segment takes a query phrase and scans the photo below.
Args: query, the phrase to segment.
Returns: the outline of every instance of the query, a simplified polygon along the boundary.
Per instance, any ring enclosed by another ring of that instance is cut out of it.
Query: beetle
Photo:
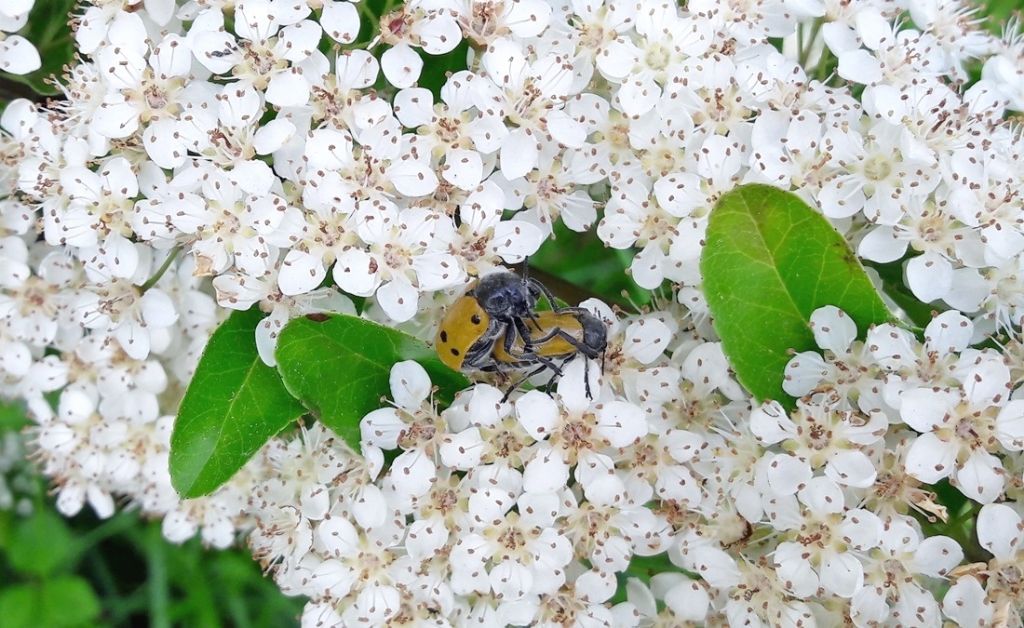
[[[483,277],[446,311],[435,337],[435,349],[441,361],[455,370],[484,367],[493,362],[493,349],[498,344],[510,352],[518,337],[524,346],[531,343],[525,321],[536,317],[535,308],[539,298],[543,295],[553,304],[553,297],[544,285],[534,279],[520,276],[510,271],[499,271]]]

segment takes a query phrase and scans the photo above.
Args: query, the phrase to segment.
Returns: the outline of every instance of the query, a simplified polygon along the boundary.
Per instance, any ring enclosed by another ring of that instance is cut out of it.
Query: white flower
[[[44,231],[48,244],[63,244],[83,249],[79,254],[85,259],[97,254],[104,259],[95,265],[96,270],[111,273],[121,278],[131,277],[135,273],[138,256],[133,244],[126,239],[132,234],[131,213],[139,188],[136,176],[127,160],[119,157],[107,162],[98,173],[83,167],[62,170],[60,181],[70,200],[63,210],[56,210],[46,218]]]
[[[839,59],[838,74],[849,81],[869,85],[885,81],[900,86],[914,82],[914,79],[931,78],[948,71],[948,57],[932,35],[911,29],[900,30],[876,9],[872,7],[857,12],[853,20],[854,32],[833,31],[831,38],[826,37],[826,41]],[[861,48],[862,43],[867,49]]]
[[[231,74],[243,82],[265,91],[268,102],[279,107],[301,106],[307,103],[310,97],[311,83],[304,70],[316,77],[313,70],[323,57],[316,47],[323,32],[318,22],[305,19],[310,10],[304,5],[291,7],[281,0],[239,0],[235,8],[235,31],[237,38],[223,31],[223,15],[220,10],[208,10],[200,14],[193,22],[187,37],[197,60],[215,74]]]
[[[517,218],[502,220],[504,197],[501,189],[492,181],[484,181],[466,197],[459,207],[460,224],[450,248],[457,255],[466,261],[466,272],[472,275],[480,276],[498,264],[500,260],[508,264],[519,263],[537,251],[545,238],[544,232],[534,224]]]
[[[572,79],[571,65],[567,59],[555,54],[549,54],[531,63],[517,44],[507,39],[500,39],[492,44],[482,58],[481,63],[488,80],[474,81],[471,87],[477,108],[486,113],[494,112],[504,117],[515,116],[518,126],[501,140],[500,157],[501,171],[506,180],[513,181],[525,175],[538,165],[542,144],[550,138],[570,146],[580,146],[582,142],[582,126],[566,116],[559,116],[561,100],[569,95]]]
[[[174,324],[178,317],[178,313],[169,297],[160,289],[152,288],[142,293],[129,280],[117,279],[77,295],[73,308],[78,319],[84,327],[106,334],[118,342],[123,350],[134,359],[145,359],[153,347],[154,338],[160,341],[159,347],[169,340],[159,334],[162,330]]]
[[[862,134],[854,130],[829,129],[822,140],[834,170],[816,197],[824,214],[832,218],[845,218],[861,212],[871,221],[892,226],[901,219],[901,207],[911,198],[924,196],[933,190],[938,181],[933,175],[936,159],[931,155],[909,154],[903,148],[903,131],[899,126],[880,121]]]
[[[360,425],[362,441],[367,446],[403,450],[392,463],[387,479],[390,490],[394,492],[394,503],[404,509],[416,500],[425,496],[437,478],[440,449],[445,446],[448,435],[444,421],[433,408],[430,379],[423,367],[413,360],[395,363],[391,370],[390,385],[395,407],[376,410],[365,416]]]
[[[1024,54],[1024,43],[1019,34],[1020,21],[1012,18],[1009,23],[1005,25],[1003,40],[998,44],[996,53],[985,61],[982,72],[983,78],[990,80],[1005,97],[1009,100],[1011,108],[1020,111],[1024,110],[1024,82],[1016,71]]]
[[[450,10],[409,10],[396,12],[383,17],[388,27],[382,29],[378,39],[392,46],[381,55],[381,68],[388,81],[397,88],[408,88],[415,84],[425,63],[413,47],[420,47],[428,54],[439,55],[451,52],[461,42],[462,34],[454,16]]]
[[[706,588],[696,581],[678,573],[660,573],[652,576],[649,588],[636,578],[630,578],[626,583],[627,607],[621,604],[613,609],[620,621],[614,625],[655,625],[658,621],[670,624],[676,622],[703,622],[710,608],[710,597]],[[639,617],[639,624],[634,618],[632,622],[624,615],[627,610],[633,610]],[[657,599],[664,600],[664,610],[658,611]]]
[[[497,5],[488,5],[477,0],[457,0],[453,2],[420,2],[424,7],[443,6],[450,9],[465,37],[479,45],[485,47],[495,39],[509,33],[516,38],[525,38],[538,36],[547,27],[551,17],[552,7],[538,0],[515,0]]]
[[[865,354],[863,346],[854,344],[857,334],[856,325],[844,312],[833,306],[825,306],[815,310],[810,316],[810,324],[817,344],[823,351],[825,356],[815,351],[802,352],[793,357],[786,365],[783,389],[790,395],[801,397],[827,387],[836,390],[842,398],[850,396],[855,390],[865,402],[870,396],[870,387],[875,385],[875,374],[870,368],[871,358]],[[873,409],[868,403],[859,403],[861,408],[869,411]]]
[[[869,558],[865,566],[865,586],[858,591],[851,600],[851,617],[859,627],[887,621],[908,621],[910,617],[931,625],[940,621],[940,607],[932,594],[922,586],[921,576],[944,577],[963,559],[963,551],[955,541],[945,536],[923,538],[916,522],[906,516],[884,521],[879,544],[880,554],[875,558]]]
[[[787,417],[781,407],[772,402],[755,411],[751,417],[751,431],[768,444],[780,443],[788,453],[812,469],[823,468],[825,475],[840,485],[866,488],[874,484],[877,474],[874,464],[861,448],[880,441],[886,433],[888,422],[884,414],[876,412],[867,417],[851,411],[840,410],[827,403],[810,404],[800,401],[791,419]],[[810,471],[800,469],[794,462],[783,457],[774,461],[765,478],[774,486],[793,485],[792,474],[798,474],[802,477],[810,477]]]
[[[441,91],[442,102],[434,105],[431,93],[423,88],[404,89],[395,94],[394,113],[404,126],[418,129],[417,148],[432,156],[432,161],[438,165],[442,178],[461,190],[472,191],[479,185],[485,174],[483,156],[492,153],[497,149],[501,136],[507,132],[500,120],[492,114],[473,114],[472,87],[474,80],[481,80],[464,71],[451,75]]]
[[[503,512],[514,503],[511,499],[499,505],[482,492],[481,508],[496,508],[497,518],[460,537],[453,546],[451,556],[453,587],[456,593],[468,594],[474,591],[484,593],[491,591],[500,599],[512,602],[523,599],[530,595],[551,595],[565,582],[565,569],[573,554],[569,541],[549,523],[534,521],[526,522],[517,513]]]
[[[100,76],[106,87],[102,102],[89,124],[91,130],[106,138],[119,139],[131,136],[144,124],[151,124],[159,120],[177,121],[180,113],[201,102],[207,90],[206,83],[187,81],[192,67],[192,54],[185,39],[175,33],[168,34],[151,49],[143,20],[137,14],[119,12],[111,24],[108,43],[102,46],[96,55]],[[166,157],[154,149],[150,154],[151,158],[162,161]],[[147,147],[152,145],[144,136]]]
[[[780,543],[775,551],[774,560],[778,574],[792,593],[800,597],[812,596],[819,586],[835,595],[846,598],[852,597],[864,584],[864,566],[852,550],[865,551],[875,548],[880,541],[882,526],[877,516],[863,509],[845,509],[845,500],[839,486],[827,477],[812,478],[798,493],[799,506],[795,497],[773,499],[773,505],[779,508],[773,520],[773,525],[794,530],[794,540]],[[796,518],[789,522],[780,515],[786,511]]]
[[[457,285],[464,280],[465,275],[456,258],[441,248],[451,239],[454,226],[448,218],[423,209],[411,208],[399,211],[393,204],[384,202],[374,203],[362,202],[353,215],[360,239],[368,245],[368,249],[352,248],[339,255],[334,271],[334,278],[343,290],[358,296],[375,296],[378,302],[390,318],[399,322],[409,320],[417,311],[420,292],[438,290]]]
[[[908,473],[929,484],[952,475],[955,484],[965,495],[983,503],[991,503],[1002,494],[1006,476],[1001,461],[990,452],[998,441],[990,437],[995,429],[998,409],[1006,404],[1009,385],[1009,371],[1003,362],[994,356],[982,354],[973,361],[961,358],[958,376],[963,388],[916,388],[903,393],[900,415],[909,426],[922,433],[915,441],[908,453],[906,464]],[[1004,425],[1010,420],[1004,417]]]

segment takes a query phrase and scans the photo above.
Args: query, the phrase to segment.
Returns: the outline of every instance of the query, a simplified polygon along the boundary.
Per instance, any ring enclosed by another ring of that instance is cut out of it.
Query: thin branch
[[[140,293],[144,293],[158,282],[174,261],[181,249],[181,247],[175,247],[168,255],[162,264],[158,269],[139,289]]]

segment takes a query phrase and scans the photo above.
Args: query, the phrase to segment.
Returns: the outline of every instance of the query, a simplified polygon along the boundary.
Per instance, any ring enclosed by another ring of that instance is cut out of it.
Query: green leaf
[[[260,360],[255,343],[255,330],[263,315],[256,309],[243,312],[234,312],[213,334],[201,358],[193,378],[182,401],[171,438],[170,469],[173,486],[183,497],[192,498],[212,492],[233,476],[268,440],[304,413],[304,407],[288,393],[275,369],[267,366]]]
[[[20,76],[3,73],[4,79],[28,85],[36,94],[50,96],[58,94],[59,90],[51,84],[50,80],[61,75],[64,67],[72,61],[74,54],[74,44],[69,24],[70,14],[77,0],[37,0],[29,15],[26,25],[18,33],[33,43],[39,52],[42,63],[41,68],[27,75]]]
[[[70,533],[63,520],[52,511],[39,509],[30,517],[19,522],[12,535],[8,552],[8,558],[12,567],[18,571],[39,576],[46,576],[52,573],[68,559],[72,542]]]
[[[894,320],[849,245],[826,219],[793,194],[765,185],[746,185],[723,196],[711,212],[701,262],[704,290],[722,346],[741,383],[759,400],[774,399],[792,408],[792,401],[782,390],[784,369],[793,352],[818,349],[808,322],[812,312],[823,305],[833,305],[847,312],[863,335],[869,326]]]
[[[32,628],[41,624],[38,620],[41,613],[39,589],[36,585],[23,584],[4,587],[0,592],[0,618],[3,618],[3,625],[7,628]]]
[[[288,390],[303,402],[316,417],[358,451],[360,442],[359,422],[368,413],[382,406],[381,398],[390,395],[389,379],[391,367],[398,361],[414,360],[422,365],[438,390],[434,398],[448,404],[457,392],[470,384],[463,375],[445,366],[425,343],[406,334],[354,316],[316,314],[292,320],[279,335],[276,353],[278,368]]]
[[[101,609],[98,598],[86,580],[77,576],[68,576],[43,582],[40,590],[41,614],[38,625],[57,627],[85,626],[98,617]]]
[[[98,617],[101,609],[99,601],[86,579],[76,576],[67,576],[31,584],[21,584],[4,588],[0,594],[0,623],[6,628],[34,628],[38,626],[44,626],[48,628],[70,628],[88,625]]]

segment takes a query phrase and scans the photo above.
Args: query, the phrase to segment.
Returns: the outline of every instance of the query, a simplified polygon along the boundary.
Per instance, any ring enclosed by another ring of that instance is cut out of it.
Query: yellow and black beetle
[[[496,343],[510,349],[518,336],[529,345],[529,337],[524,321],[534,316],[534,309],[541,294],[550,297],[547,289],[535,280],[520,277],[510,271],[501,271],[484,276],[448,309],[440,324],[435,340],[435,348],[441,360],[452,369],[479,368],[494,360],[491,356]]]
[[[579,353],[593,360],[602,355],[607,345],[607,328],[602,320],[582,308],[558,308],[550,291],[535,279],[521,278],[512,272],[502,271],[485,276],[450,307],[443,318],[435,339],[435,348],[441,360],[455,370],[503,371],[507,369],[523,369],[539,365],[527,378],[546,369],[560,377],[562,364]],[[548,300],[551,310],[538,312],[534,309],[541,295]],[[589,377],[586,382],[589,397]]]

